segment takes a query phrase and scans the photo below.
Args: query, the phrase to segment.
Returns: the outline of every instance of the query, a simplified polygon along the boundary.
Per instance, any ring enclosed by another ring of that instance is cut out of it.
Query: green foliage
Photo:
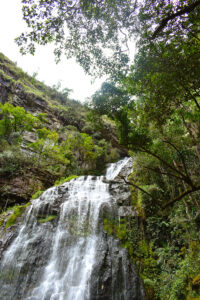
[[[83,132],[89,134],[90,134],[94,133],[94,129],[91,125],[87,124],[88,125],[85,125],[82,129]]]
[[[68,102],[68,105],[70,101],[69,94],[74,90],[67,88],[65,88],[61,90],[61,82],[56,83],[58,84],[52,86],[51,95],[51,97],[56,98],[62,105],[66,105]]]
[[[24,168],[31,166],[33,166],[34,161],[33,160],[30,156],[25,153],[22,152],[19,145],[9,145],[2,143],[1,147],[0,160],[0,175],[3,176],[11,176],[16,175],[24,170]]]
[[[60,185],[66,182],[68,182],[73,179],[80,177],[76,175],[73,175],[69,176],[66,178],[63,177],[58,180],[57,179],[54,185],[55,186]]]
[[[77,127],[76,127],[72,125],[67,125],[66,128],[67,130],[72,131],[77,131]]]
[[[160,276],[160,281],[165,283],[159,287],[159,293],[163,298],[172,300],[173,299],[194,299],[198,298],[200,291],[198,285],[195,288],[194,280],[198,274],[200,266],[199,259],[200,258],[199,253],[199,242],[192,242],[187,249],[182,247],[181,251],[174,254],[169,258],[168,264],[164,263],[162,267],[162,272]],[[170,294],[168,293],[170,289]],[[170,270],[173,269],[173,272]],[[170,267],[169,262],[171,265]]]
[[[40,196],[44,191],[39,190],[39,191],[36,192],[32,195],[31,200],[37,199],[39,196],[40,198]]]
[[[116,77],[122,76],[128,69],[128,38],[138,39],[138,47],[145,46],[150,50],[159,43],[158,50],[161,43],[165,47],[175,42],[178,43],[189,37],[198,43],[199,1],[173,1],[169,2],[156,0],[128,1],[77,1],[73,6],[70,1],[55,0],[50,2],[25,1],[22,9],[24,18],[30,30],[21,34],[17,41],[22,53],[29,52],[33,54],[36,48],[36,44],[44,45],[56,41],[56,47],[54,51],[58,60],[64,52],[68,58],[74,56],[84,70],[90,74],[102,73],[111,74]]]
[[[36,130],[38,138],[36,142],[30,144],[29,146],[36,154],[38,163],[48,166],[52,172],[59,174],[63,174],[74,165],[78,163],[77,159],[83,162],[92,164],[92,161],[95,165],[97,159],[103,156],[104,152],[104,149],[96,144],[95,143],[91,136],[85,133],[74,132],[69,132],[66,136],[66,140],[59,142],[59,136],[57,132],[50,130],[46,128]]]
[[[94,131],[99,131],[101,132],[103,130],[104,126],[103,121],[101,117],[96,111],[92,110],[91,110],[87,113],[86,118],[86,119],[89,124],[85,125],[88,126],[90,126],[93,132]]]
[[[119,2],[115,0],[111,2],[107,1],[96,2],[78,1],[72,6],[70,1],[59,1],[46,2],[24,1],[23,11],[24,19],[30,28],[30,32],[22,34],[16,41],[21,48],[21,53],[29,52],[33,54],[35,51],[35,44],[38,43],[44,45],[56,40],[57,47],[54,51],[58,60],[62,53],[63,44],[65,47],[65,53],[68,58],[75,56],[80,65],[89,73],[97,73],[100,66],[104,66],[104,73],[114,73],[121,74],[127,70],[128,55],[123,51],[127,49],[127,37],[121,33],[124,27],[128,28],[133,21],[133,17],[137,6],[135,2]],[[41,19],[41,10],[46,12]],[[111,51],[114,55],[108,55]],[[28,43],[27,47],[23,44]]]
[[[99,114],[102,115],[106,114],[111,117],[116,119],[121,109],[125,106],[130,102],[130,99],[126,92],[117,87],[112,83],[110,83],[104,82],[101,87],[101,89],[96,92],[92,97],[92,101],[91,105],[94,110]]]
[[[93,161],[102,155],[103,151],[102,147],[97,146],[94,142],[92,138],[92,137],[85,133],[80,133],[76,132],[78,133],[69,133],[66,140],[62,144],[63,149],[74,152],[78,152],[79,158],[83,161],[87,162],[88,161]]]
[[[114,85],[114,83],[110,83],[104,82],[101,87],[101,89],[96,92],[92,97],[91,107],[93,108],[94,112],[90,113],[87,119],[92,120],[92,124],[96,124],[95,117],[100,119],[100,116],[105,114],[115,121],[118,134],[120,143],[126,145],[128,144],[128,136],[131,129],[131,125],[129,115],[129,110],[135,104],[131,100],[127,92]],[[98,123],[100,123],[99,119]]]
[[[28,85],[26,85],[22,83],[22,84],[24,88],[25,93],[30,94],[28,95],[32,95],[36,97],[40,97],[39,98],[44,100],[45,102],[45,98],[44,93],[33,86],[31,87]]]
[[[37,220],[39,224],[40,223],[45,223],[53,221],[57,216],[55,215],[50,215],[45,218],[40,218]]]
[[[59,137],[58,133],[54,131],[52,131],[44,127],[39,129],[36,132],[39,138],[28,146],[36,153],[36,158],[37,156],[38,163],[42,163],[44,165],[49,165],[53,167],[53,163],[56,171],[58,172],[67,166],[70,162],[67,156],[71,155],[70,154],[70,153],[64,151],[63,147],[60,146],[58,141]]]
[[[71,130],[61,142],[58,133],[52,132],[45,128],[37,130],[38,140],[30,146],[35,152],[38,163],[63,177],[60,183],[66,180],[66,176],[75,172],[68,169],[83,162],[92,164],[97,167],[107,160],[116,158],[115,150],[102,138],[104,127],[101,114],[105,114],[114,119],[121,144],[125,145],[134,157],[133,171],[129,178],[132,197],[132,205],[138,210],[138,220],[127,218],[119,220],[104,219],[105,230],[119,239],[122,246],[127,248],[143,279],[149,299],[194,299],[199,297],[200,293],[198,282],[199,278],[199,216],[200,212],[199,201],[200,152],[199,148],[200,118],[199,92],[200,88],[199,43],[199,1],[161,1],[143,0],[138,2],[132,1],[77,1],[72,9],[70,1],[24,1],[23,13],[26,21],[30,27],[30,32],[21,36],[18,40],[20,47],[27,41],[31,42],[25,50],[34,53],[35,43],[44,44],[57,40],[56,56],[60,57],[64,44],[67,57],[74,56],[88,73],[110,73],[115,78],[120,78],[119,82],[110,81],[103,84],[100,90],[95,93],[92,104],[95,110],[88,113],[86,122],[82,133]],[[127,56],[125,52],[126,36],[131,37],[138,33],[138,52],[127,77],[123,76],[127,70]],[[66,114],[73,120],[76,115],[76,109],[65,109],[61,105],[56,111],[58,116],[66,120]],[[62,103],[66,103],[68,95],[67,89],[59,99],[58,92],[55,88],[50,92]],[[68,36],[63,35],[64,26],[68,26]],[[72,217],[72,230],[77,234],[75,223]],[[38,18],[42,8],[44,19]],[[110,48],[109,55],[103,49]]]
[[[134,104],[130,106],[123,106],[122,121],[117,121],[118,134],[121,142],[129,148],[131,154],[134,158],[133,171],[129,178],[132,197],[132,204],[138,213],[138,223],[134,222],[129,226],[129,219],[120,220],[120,224],[114,220],[108,220],[104,222],[107,232],[119,238],[123,246],[127,248],[144,282],[147,294],[150,299],[198,299],[200,292],[198,283],[195,286],[195,277],[198,282],[199,268],[199,229],[199,175],[200,152],[199,147],[200,119],[199,92],[199,58],[199,39],[194,37],[197,28],[196,23],[200,13],[196,9],[188,22],[187,26],[181,30],[179,25],[185,23],[182,15],[179,20],[174,17],[174,24],[169,20],[163,28],[164,32],[157,40],[150,45],[144,38],[155,30],[150,21],[153,14],[158,16],[158,21],[164,19],[164,8],[169,12],[180,10],[186,6],[186,2],[178,2],[177,8],[175,2],[168,9],[165,2],[157,1],[158,11],[152,1],[148,1],[149,6],[144,7],[142,13],[144,18],[148,16],[149,20],[143,19],[147,27],[142,33],[138,54],[128,76],[116,84],[130,96],[134,97]],[[188,26],[194,30],[192,35],[189,35]],[[188,18],[187,12],[184,19]],[[150,11],[150,15],[144,14]]]
[[[18,205],[11,208],[12,211],[12,213],[8,218],[5,225],[4,230],[11,226],[15,224],[17,220],[22,214],[25,210],[30,204],[29,201],[27,204],[23,205]],[[9,211],[10,209],[10,208],[8,209]]]
[[[40,117],[42,116],[36,117],[35,117],[29,113],[24,111],[26,110],[22,107],[18,107],[20,106],[15,107],[9,103],[8,102],[4,104],[4,105],[0,103],[0,112],[1,116],[0,125],[0,138],[6,139],[9,143],[10,143],[14,140],[20,141],[21,135],[26,131],[31,131],[35,128],[39,126],[41,124]],[[18,136],[15,136],[17,132]]]
[[[12,78],[13,77],[11,77],[8,75],[1,69],[0,72],[0,77],[4,79],[6,81],[10,83],[14,82]]]
[[[65,177],[69,175],[73,172],[78,174],[82,172],[79,167],[80,164],[88,164],[88,169],[99,169],[99,165],[103,169],[102,161],[107,163],[110,155],[111,148],[104,139],[97,141],[88,134],[78,132],[77,128],[71,125],[70,128],[64,127],[61,132],[53,131],[44,126],[46,119],[45,114],[38,114],[36,117],[27,112],[21,107],[15,107],[9,103],[5,104],[0,106],[1,115],[2,117],[0,121],[0,135],[2,152],[0,156],[0,173],[13,176],[17,172],[22,172],[24,167],[29,165],[33,168],[41,168],[59,177]],[[24,133],[34,131],[35,141],[33,142],[29,142],[23,139]],[[26,147],[25,151],[21,151],[21,146],[23,143],[23,148]],[[98,139],[100,139],[99,133],[94,130],[96,135],[98,135]],[[103,128],[103,123],[101,123],[101,128]],[[101,164],[99,163],[102,158]]]
[[[155,279],[158,272],[157,262],[156,259],[156,255],[153,242],[149,242],[144,239],[140,236],[139,229],[135,220],[130,217],[125,217],[120,219],[120,223],[118,220],[114,220],[109,218],[104,218],[104,228],[108,233],[108,234],[116,236],[120,240],[122,247],[126,247],[128,251],[142,278],[143,278],[146,288],[150,288],[151,292],[155,289],[156,283]]]
[[[102,139],[104,130],[102,114],[106,114],[114,120],[121,144],[128,148],[134,159],[133,171],[128,180],[131,188],[132,204],[138,211],[138,221],[128,218],[118,221],[105,218],[104,225],[107,232],[116,236],[128,250],[143,280],[150,299],[194,299],[200,296],[199,283],[199,238],[200,209],[199,205],[200,151],[199,145],[200,127],[200,96],[199,23],[200,19],[199,1],[155,1],[151,0],[133,1],[78,1],[72,6],[70,1],[24,1],[23,14],[30,29],[29,33],[21,35],[17,40],[20,47],[29,41],[29,45],[21,51],[35,53],[35,43],[44,44],[55,41],[58,47],[55,52],[59,60],[63,48],[68,57],[74,56],[88,73],[108,73],[121,80],[113,83],[113,79],[103,84],[101,89],[94,94],[92,104],[96,111],[90,111],[87,116],[87,122],[82,126],[84,133],[68,130],[65,137],[60,140],[59,134],[46,128],[37,128],[37,141],[29,146],[35,153],[36,161],[55,174],[66,177],[74,172],[81,162],[97,167],[107,160],[116,157],[113,148]],[[11,134],[21,131],[13,129],[14,114],[5,112],[0,124],[0,136],[10,144],[14,139]],[[126,38],[139,34],[137,54],[127,76],[128,57],[125,52]],[[58,108],[52,107],[60,118],[73,121],[77,113],[74,107],[64,109],[62,105]],[[62,103],[66,103],[69,91],[67,89],[60,98]],[[57,89],[53,88],[49,93],[59,98]],[[4,152],[0,159],[4,168],[3,157],[10,157]],[[1,74],[4,79],[11,82],[9,75]],[[13,160],[9,161],[8,166],[12,168]],[[76,233],[76,228],[72,225],[72,230]],[[23,110],[16,113],[24,115]],[[20,80],[25,75],[21,74]]]

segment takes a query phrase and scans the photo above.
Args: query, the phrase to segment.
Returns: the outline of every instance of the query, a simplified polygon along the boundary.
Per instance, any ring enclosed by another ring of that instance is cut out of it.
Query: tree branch
[[[184,157],[177,147],[172,143],[170,141],[164,140],[163,141],[163,142],[168,144],[177,151],[177,152],[180,156],[184,169],[186,175],[190,180],[192,182],[188,173]]]
[[[160,32],[167,26],[168,22],[174,19],[179,16],[183,15],[187,13],[187,14],[191,12],[199,5],[200,5],[200,0],[198,0],[193,3],[187,6],[180,10],[176,13],[170,15],[162,20],[161,21],[161,22],[154,32],[152,36],[152,39],[155,39]]]
[[[131,182],[126,180],[122,175],[121,177],[124,181],[125,183],[132,186],[141,191],[149,196],[154,200],[155,200],[153,196],[149,193],[140,187],[135,184]]]
[[[149,167],[145,166],[142,165],[142,167],[146,169],[154,172],[159,174],[166,175],[170,177],[176,178],[178,180],[183,181],[183,178],[175,175],[171,173],[167,172],[164,172],[155,168],[152,168],[148,166]]]
[[[179,170],[171,165],[171,164],[168,163],[156,154],[152,152],[151,151],[144,148],[141,148],[140,151],[143,152],[144,152],[151,155],[152,156],[156,158],[166,166],[170,169],[172,170],[181,176],[182,180],[186,182],[186,183],[192,187],[193,187],[193,183],[192,183],[190,178],[189,178]]]
[[[187,195],[200,190],[200,186],[196,186],[198,187],[194,187],[191,189],[186,190],[177,197],[173,199],[166,203],[167,204],[162,205],[162,208],[165,208],[169,206],[174,204],[176,202],[180,200]]]

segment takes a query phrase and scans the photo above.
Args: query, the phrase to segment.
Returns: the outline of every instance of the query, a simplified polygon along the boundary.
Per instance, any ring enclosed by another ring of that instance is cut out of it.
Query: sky
[[[50,86],[55,85],[60,81],[61,83],[61,88],[66,88],[73,89],[70,97],[83,102],[86,98],[91,96],[96,90],[100,88],[101,84],[105,79],[97,79],[92,84],[93,78],[85,74],[82,68],[72,59],[68,60],[64,58],[62,60],[59,64],[56,64],[52,46],[51,45],[45,46],[38,46],[35,56],[29,55],[22,56],[19,52],[19,48],[13,40],[18,36],[26,29],[26,25],[22,18],[21,5],[21,0],[0,0],[0,51],[10,59],[18,64],[17,65],[30,75],[37,73],[37,79]]]

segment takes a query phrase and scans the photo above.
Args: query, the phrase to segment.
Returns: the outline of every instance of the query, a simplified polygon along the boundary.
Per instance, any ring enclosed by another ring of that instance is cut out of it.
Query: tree
[[[58,60],[63,52],[69,58],[74,56],[87,73],[105,73],[114,75],[115,77],[123,75],[127,70],[128,56],[128,51],[127,43],[129,39],[139,35],[139,40],[138,45],[144,44],[149,45],[154,44],[161,40],[165,43],[169,43],[174,37],[177,39],[187,37],[189,34],[198,40],[199,7],[200,1],[189,0],[169,1],[150,0],[134,1],[103,0],[95,1],[82,0],[76,1],[50,0],[46,1],[42,0],[22,0],[23,6],[23,16],[29,28],[28,32],[23,34],[16,40],[21,49],[22,53],[29,52],[33,54],[35,51],[35,43],[43,45],[53,42],[55,43],[55,53]]]
[[[160,182],[153,174],[157,173],[167,178],[173,188],[173,193],[170,193],[170,201],[163,200],[163,206],[171,205],[200,189],[198,178],[200,157],[199,147],[200,109],[199,101],[200,97],[199,64],[199,44],[198,21],[200,16],[199,11],[199,1],[145,1],[146,5],[140,9],[140,19],[141,23],[138,53],[128,75],[121,83],[123,90],[136,97],[135,109],[129,112],[130,123],[127,146],[135,152],[140,154],[145,163],[142,168],[143,172],[154,178],[155,182]],[[171,182],[174,177],[175,186]],[[148,182],[145,177],[143,184]],[[141,184],[137,187],[141,189]],[[160,191],[163,188],[161,184]]]
[[[120,143],[124,144],[128,144],[128,136],[130,128],[130,121],[128,115],[131,107],[133,110],[134,103],[131,99],[127,92],[119,87],[115,86],[115,83],[104,82],[99,90],[92,96],[92,100],[91,105],[96,114],[103,115],[107,115],[116,122],[116,125]]]
[[[153,29],[153,34],[151,34],[151,38],[154,39],[158,37],[159,35],[164,34],[168,39],[171,30],[175,35],[175,31],[181,33],[181,31],[189,32],[194,34],[198,30],[197,23],[193,21],[193,28],[188,28],[188,21],[191,26],[191,20],[193,17],[195,21],[199,20],[198,11],[198,7],[200,4],[200,0],[192,1],[188,1],[182,0],[176,1],[155,1],[149,0],[151,1],[146,1],[147,6],[145,7],[144,12],[147,8],[147,10],[151,11],[151,16],[153,16],[156,21],[157,25],[156,29],[149,23],[149,28]]]
[[[118,115],[121,109],[126,105],[130,104],[130,98],[127,93],[127,92],[117,87],[112,83],[106,82],[104,82],[101,87],[92,97],[92,101],[91,105],[94,110],[101,115],[107,114],[108,115],[113,119],[117,118]]]
[[[200,111],[199,97],[200,81],[200,66],[198,58],[200,54],[199,46],[199,42],[193,38],[189,38],[185,41],[175,41],[168,45],[161,42],[150,49],[146,46],[140,49],[135,59],[135,63],[132,67],[125,84],[128,91],[138,97],[139,97],[147,116],[152,120],[152,117],[159,124],[163,123],[172,112],[180,108],[194,112],[194,110]]]
[[[151,198],[155,197],[148,190],[148,185],[150,188],[153,184],[157,185],[159,192],[155,201],[162,208],[172,205],[181,200],[186,196],[195,192],[200,191],[199,178],[199,163],[197,155],[192,146],[191,140],[187,133],[186,129],[183,124],[181,119],[177,113],[173,113],[173,118],[164,125],[158,127],[152,122],[147,126],[143,127],[143,120],[137,121],[132,119],[131,126],[128,137],[128,148],[135,153],[135,158],[136,170],[134,173],[133,180],[129,184],[133,185],[135,188],[147,194],[148,193]]]
[[[125,52],[127,43],[127,36],[125,32],[126,28],[133,22],[137,6],[137,1],[120,1],[116,0],[108,1],[92,1],[84,0],[76,1],[50,0],[46,1],[42,0],[38,1],[32,0],[23,0],[23,16],[30,30],[28,33],[23,33],[17,40],[18,45],[23,47],[21,49],[22,53],[29,52],[33,54],[35,51],[35,43],[43,45],[51,42],[55,42],[55,53],[58,61],[62,53],[66,54],[67,58],[74,56],[87,73],[96,73],[100,66],[103,71],[107,73],[114,73],[114,71],[118,73],[125,72],[128,60],[128,56]],[[23,45],[28,42],[27,48]]]

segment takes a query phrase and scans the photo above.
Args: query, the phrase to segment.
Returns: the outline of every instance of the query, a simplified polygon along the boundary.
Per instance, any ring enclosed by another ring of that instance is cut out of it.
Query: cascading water
[[[116,176],[117,178],[117,176],[126,164],[131,160],[133,159],[127,157],[122,160],[121,160],[116,163],[111,163],[109,167],[107,168],[106,175],[106,179],[109,180],[113,180]],[[126,175],[128,175],[127,173]]]
[[[89,176],[77,178],[57,187],[49,188],[39,199],[33,200],[24,217],[24,224],[20,226],[17,236],[4,253],[0,266],[0,300],[7,300],[123,300],[144,299],[144,293],[140,280],[136,274],[134,268],[128,259],[126,250],[121,248],[118,241],[104,232],[102,219],[105,212],[114,217],[117,211],[115,200],[109,192],[109,183],[104,180],[104,176],[98,177]],[[107,180],[113,180],[129,160],[127,158],[115,164],[111,164],[106,173]]]

